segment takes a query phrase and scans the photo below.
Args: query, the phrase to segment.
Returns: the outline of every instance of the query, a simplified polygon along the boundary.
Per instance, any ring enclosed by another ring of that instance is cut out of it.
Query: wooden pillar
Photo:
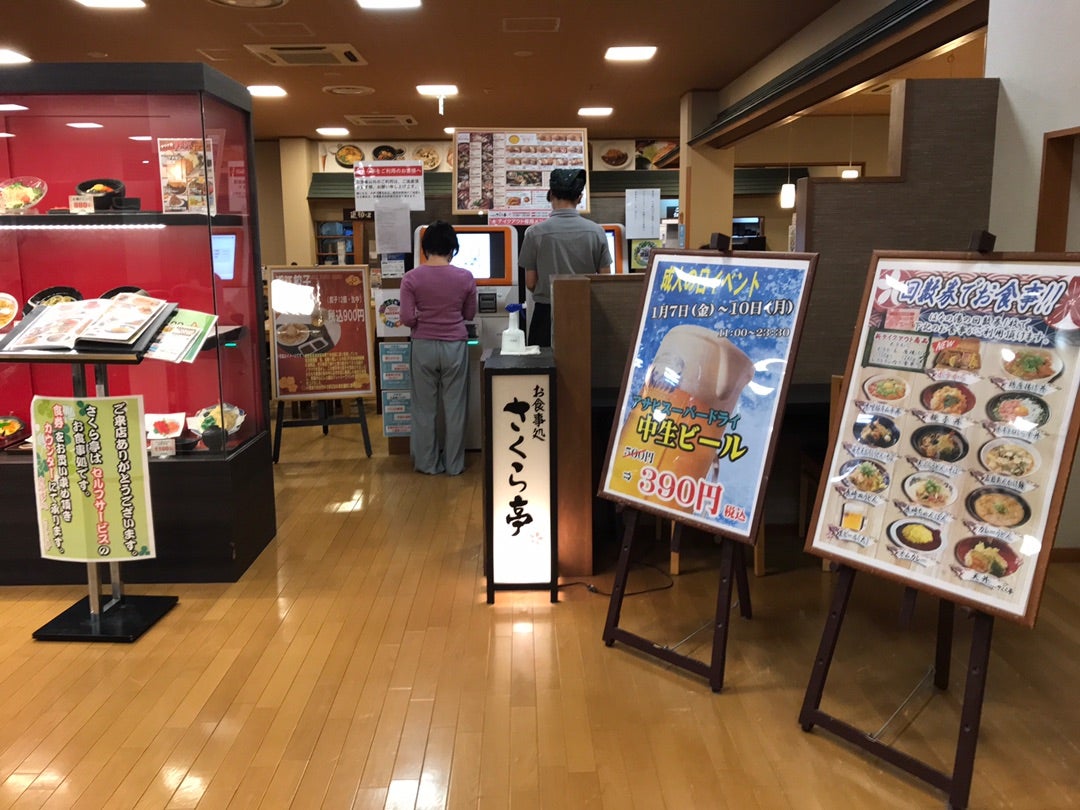
[[[705,91],[693,91],[682,95],[680,114],[679,192],[680,210],[680,224],[685,235],[685,247],[693,249],[708,243],[711,233],[718,232],[730,235],[734,208],[734,148],[718,149],[710,146],[692,147],[688,142],[695,132],[699,132],[715,115],[717,93]]]

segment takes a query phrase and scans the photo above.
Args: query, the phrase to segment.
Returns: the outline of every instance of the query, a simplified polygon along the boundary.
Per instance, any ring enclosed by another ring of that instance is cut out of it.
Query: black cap
[[[582,169],[552,169],[550,176],[549,187],[552,195],[560,199],[575,200],[583,193],[586,183],[586,171]]]

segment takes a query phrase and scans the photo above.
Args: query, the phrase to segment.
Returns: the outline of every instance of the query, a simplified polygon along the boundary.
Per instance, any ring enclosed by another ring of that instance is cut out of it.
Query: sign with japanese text
[[[491,397],[489,402],[491,429],[490,463],[492,471],[491,522],[493,533],[491,551],[492,581],[501,584],[527,584],[553,581],[552,487],[551,407],[551,374],[492,374],[491,379]]]
[[[411,420],[412,416],[411,403],[411,390],[394,390],[381,390],[381,406],[384,436],[411,436]]]
[[[407,341],[384,341],[378,345],[380,368],[380,388],[385,389],[410,390],[411,385],[411,344]]]
[[[577,128],[536,130],[514,129],[498,130],[476,129],[456,129],[454,137],[455,157],[453,163],[453,214],[476,214],[493,211],[520,211],[523,221],[534,213],[527,209],[539,209],[548,215],[551,209],[547,196],[551,171],[555,169],[586,169],[588,149],[586,129]],[[589,187],[587,182],[579,210],[589,211]],[[503,219],[499,224],[519,224],[515,221]]]
[[[808,550],[893,578],[940,596],[1033,625],[1068,472],[1061,459],[1072,460],[1078,428],[1075,409],[1080,364],[1080,264],[1019,256],[970,260],[941,254],[881,255],[872,260],[867,294],[851,357],[843,411],[832,444]]]
[[[374,394],[373,366],[374,358],[368,287],[368,269],[366,265],[308,267],[270,267],[269,303],[272,315],[272,371],[275,398],[287,400],[311,400],[346,398]]]
[[[35,396],[31,404],[32,436],[39,534],[43,558],[80,562],[106,562],[156,557],[147,457],[143,436],[143,405],[142,396],[62,398]]]
[[[648,279],[632,359],[623,383],[600,489],[605,497],[748,543],[753,543],[781,411],[817,256],[806,254],[723,254],[657,249],[651,253]]]
[[[359,211],[376,211],[380,206],[396,203],[407,205],[409,210],[424,210],[426,206],[425,197],[423,163],[418,160],[396,160],[392,161],[358,162],[353,168],[355,209]]]

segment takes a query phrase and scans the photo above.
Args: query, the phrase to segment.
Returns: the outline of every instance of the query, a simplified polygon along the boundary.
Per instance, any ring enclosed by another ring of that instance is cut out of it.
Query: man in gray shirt
[[[581,216],[576,209],[582,198],[586,181],[585,169],[553,169],[550,175],[548,198],[552,206],[552,213],[546,221],[532,226],[527,230],[521,247],[519,264],[526,270],[526,286],[533,294],[534,305],[527,339],[530,345],[551,346],[551,301],[552,279],[555,275],[609,273],[612,261],[604,230],[601,226]]]

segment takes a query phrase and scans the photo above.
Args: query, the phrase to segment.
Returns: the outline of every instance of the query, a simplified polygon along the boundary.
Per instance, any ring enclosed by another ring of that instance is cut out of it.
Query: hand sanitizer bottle
[[[517,327],[517,313],[524,309],[523,305],[514,303],[506,306],[508,313],[508,328],[502,332],[501,354],[519,354],[525,352],[525,333]]]

